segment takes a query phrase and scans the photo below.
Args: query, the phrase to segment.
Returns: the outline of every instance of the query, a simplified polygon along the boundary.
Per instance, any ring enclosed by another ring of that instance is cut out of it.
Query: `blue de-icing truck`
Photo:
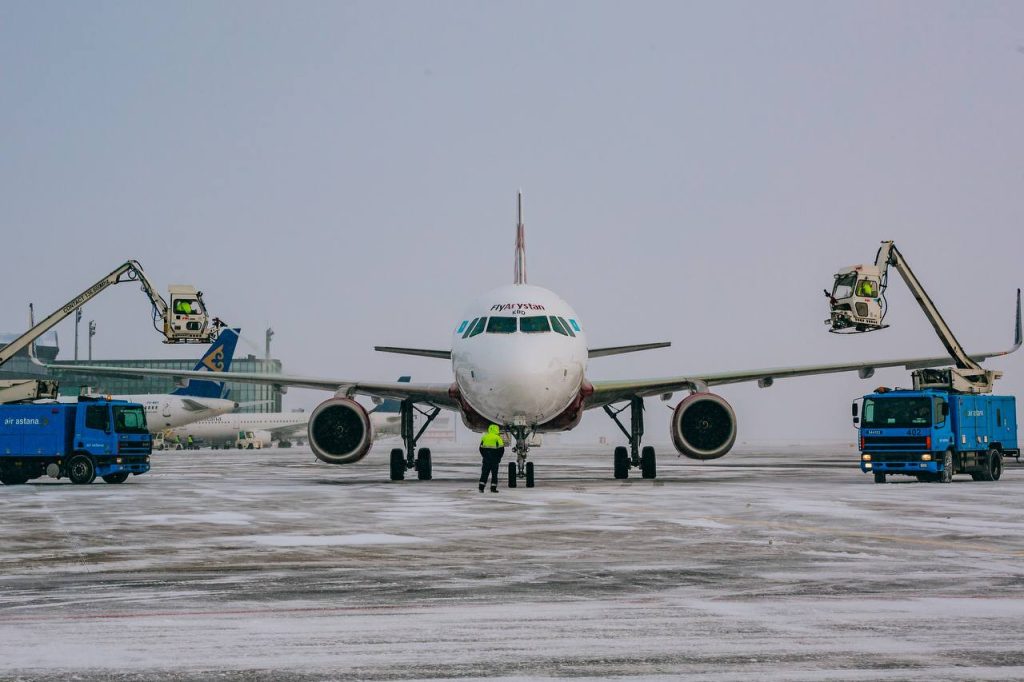
[[[875,483],[884,483],[889,474],[911,475],[921,481],[950,482],[955,473],[968,473],[977,481],[996,481],[1001,477],[1003,456],[1019,456],[1015,400],[1013,396],[962,393],[939,389],[904,390],[881,388],[862,398],[859,422],[860,467],[863,472],[873,474]],[[858,402],[853,407],[854,424],[858,424]]]
[[[66,477],[76,484],[89,484],[98,476],[108,483],[123,483],[130,474],[142,474],[149,471],[152,439],[147,427],[143,405],[120,400],[92,399],[83,397],[76,403],[31,403],[0,405],[0,482],[6,485],[16,485],[46,475],[56,478]]]

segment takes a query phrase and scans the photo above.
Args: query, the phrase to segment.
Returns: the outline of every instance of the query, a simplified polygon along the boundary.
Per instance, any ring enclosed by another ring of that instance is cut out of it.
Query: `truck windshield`
[[[863,412],[863,427],[902,427],[907,428],[932,426],[932,401],[924,396],[913,398],[865,398]]]
[[[113,410],[115,426],[116,433],[148,433],[145,412],[141,406],[114,406]]]
[[[853,294],[853,290],[857,280],[857,275],[854,271],[846,274],[836,277],[832,297],[836,299],[841,299],[848,298]]]

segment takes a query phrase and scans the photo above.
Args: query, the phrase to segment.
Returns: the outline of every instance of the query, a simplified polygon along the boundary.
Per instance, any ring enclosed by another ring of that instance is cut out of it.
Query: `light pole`
[[[75,316],[75,330],[74,353],[74,359],[76,362],[79,358],[78,348],[79,346],[78,342],[79,338],[79,324],[82,318],[82,313],[81,308],[77,308]]]
[[[95,320],[90,320],[88,323],[88,358],[91,362],[92,358],[92,339],[96,332],[96,324]]]

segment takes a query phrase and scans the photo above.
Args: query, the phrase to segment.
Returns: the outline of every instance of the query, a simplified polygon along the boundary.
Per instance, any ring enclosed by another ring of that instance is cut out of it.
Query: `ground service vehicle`
[[[108,483],[122,483],[132,474],[141,474],[149,471],[152,440],[147,428],[143,405],[117,400],[82,398],[76,403],[52,403],[0,405],[0,482],[6,485],[22,484],[45,474],[55,478],[67,477],[75,484],[89,484],[98,476]]]
[[[137,261],[129,260],[82,292],[9,344],[0,350],[0,366],[23,349],[28,348],[40,336],[112,285],[127,282],[139,282],[142,290],[150,300],[154,327],[163,334],[165,343],[212,343],[223,325],[218,318],[210,319],[202,299],[202,293],[189,285],[170,285],[169,290],[169,305],[158,293]],[[0,380],[0,404],[57,397],[57,382],[49,380]]]
[[[260,434],[265,434],[265,432],[243,431],[239,431],[234,445],[238,449],[262,449],[264,442]]]
[[[881,388],[863,397],[859,420],[861,471],[873,474],[875,483],[884,483],[888,474],[912,475],[923,481],[950,482],[955,473],[969,473],[974,480],[996,481],[1002,473],[1002,458],[1007,455],[1019,457],[1015,401],[1014,396],[979,395],[932,389],[906,390]],[[853,403],[854,424],[858,423],[858,405]]]

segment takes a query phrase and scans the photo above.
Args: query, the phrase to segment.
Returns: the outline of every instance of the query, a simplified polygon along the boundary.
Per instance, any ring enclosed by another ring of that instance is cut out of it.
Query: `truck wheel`
[[[1001,477],[1002,469],[1002,459],[1000,451],[996,447],[989,450],[985,467],[982,473],[981,480],[990,481],[997,481]]]
[[[0,482],[4,485],[20,485],[24,484],[29,480],[28,476],[22,474],[12,473],[7,473],[3,474],[0,474]]]
[[[109,484],[119,484],[124,482],[129,477],[129,472],[120,472],[117,473],[106,475],[102,477],[105,482]]]
[[[943,466],[943,471],[937,476],[936,481],[942,483],[951,483],[954,475],[954,460],[952,450],[948,450],[944,453]]]
[[[67,466],[69,479],[75,484],[90,484],[95,480],[96,476],[95,466],[90,456],[84,454],[80,454],[72,457]]]
[[[882,484],[886,482],[886,474],[882,472],[874,472],[873,475],[875,484]]]

